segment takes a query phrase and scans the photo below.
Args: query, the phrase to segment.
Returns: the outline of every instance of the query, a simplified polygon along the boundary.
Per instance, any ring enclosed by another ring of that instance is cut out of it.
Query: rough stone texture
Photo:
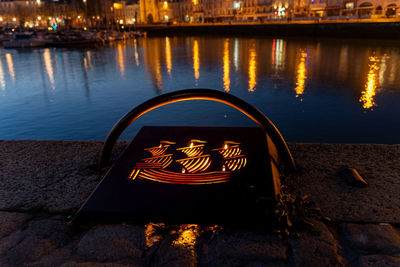
[[[1,141],[0,145],[0,210],[43,210],[53,212],[63,212],[78,208],[91,192],[100,180],[99,174],[96,170],[98,158],[102,147],[102,142],[88,141]],[[121,142],[120,146],[126,145],[126,142]]]
[[[213,234],[208,240],[195,225],[183,225],[175,232],[157,232],[146,247],[145,228],[141,226],[123,225],[99,225],[89,229],[71,230],[66,223],[66,216],[83,203],[99,181],[101,175],[94,169],[102,143],[98,142],[37,141],[0,141],[0,266],[193,266],[338,266],[343,262],[352,266],[400,266],[400,237],[397,228],[388,224],[372,224],[367,222],[389,222],[396,226],[400,224],[400,152],[399,146],[371,145],[289,144],[300,168],[300,172],[287,178],[298,193],[309,195],[334,222],[330,227],[332,234],[323,223],[315,223],[322,235],[316,236],[306,233],[298,240],[282,241],[268,234],[241,232]],[[357,169],[371,186],[362,189],[349,186],[338,173],[342,167],[352,167]],[[127,142],[118,144],[116,156]],[[355,221],[360,224],[339,223],[340,220]]]
[[[88,259],[99,261],[114,261],[124,259],[133,259],[133,260],[141,258],[145,247],[144,227],[112,225],[98,227],[91,230],[84,235],[80,241],[77,248],[78,254]]]
[[[134,266],[138,266],[136,265],[127,264],[109,263],[90,262],[69,262],[62,265],[60,266],[63,267],[126,267],[130,266],[130,267]]]
[[[365,252],[386,254],[387,255],[400,254],[400,237],[398,233],[392,226],[387,224],[383,225],[368,224],[364,225],[354,224],[342,224],[340,227],[340,231],[346,245],[352,248],[361,250]]]
[[[151,259],[149,263],[152,266],[166,266],[173,267],[177,266],[186,267],[192,267],[197,266],[198,262],[198,258],[195,245],[197,241],[198,233],[197,227],[186,227],[184,224],[176,234],[168,235],[162,240],[159,242],[153,245],[157,247],[152,252],[153,255],[150,255]]]
[[[295,175],[291,175],[288,180],[292,182],[297,192],[301,194],[307,194],[322,210],[325,215],[337,220],[400,223],[400,198],[396,197],[400,189],[400,150],[391,145],[310,144],[291,144],[289,146],[301,171]],[[95,168],[103,142],[84,141],[1,141],[0,146],[0,210],[42,210],[52,212],[64,212],[79,208],[97,184],[101,178]],[[349,167],[356,168],[370,186],[366,188],[358,188],[347,185],[343,178],[338,173],[342,167]],[[128,142],[120,142],[117,148],[117,154]]]
[[[63,247],[71,241],[71,230],[68,226],[65,220],[61,220],[63,218],[55,217],[50,219],[44,219],[32,220],[23,231],[24,235],[31,236],[36,236],[50,241],[56,248]]]
[[[56,249],[58,250],[54,250],[49,254],[44,256],[37,261],[29,264],[27,264],[27,266],[34,267],[46,267],[59,266],[68,261],[72,254],[71,250],[67,249]]]
[[[21,242],[12,247],[0,256],[0,265],[2,264],[5,266],[20,266],[25,265],[30,262],[37,260],[44,255],[45,255],[52,251],[54,248],[50,241],[40,238],[33,236],[29,236],[24,238]]]
[[[338,252],[338,246],[337,242],[332,234],[324,224],[316,221],[314,224],[316,229],[319,233],[319,235],[314,235],[310,233],[302,234],[300,238],[294,240],[290,240],[290,244],[292,249],[293,257],[292,261],[295,266],[343,266],[343,262],[341,257]]]
[[[395,267],[396,266],[400,266],[400,257],[396,257],[384,255],[366,255],[368,256],[363,256],[359,258],[358,265],[360,267],[383,267],[387,266],[387,267],[391,266]]]
[[[24,237],[24,236],[20,230],[19,230],[16,232],[12,233],[12,234],[1,239],[0,240],[0,265],[1,267],[2,259],[1,261],[2,258],[7,252],[9,250],[16,246]]]
[[[28,215],[23,213],[8,212],[4,212],[0,211],[0,238],[1,238],[8,235],[14,231],[21,227],[21,225],[25,223],[31,216]]]
[[[232,235],[221,235],[217,240],[216,248],[217,256],[220,258],[231,258],[247,261],[282,261],[287,259],[287,249],[285,244],[281,240],[274,236],[268,234],[262,233],[240,232]]]
[[[381,222],[400,223],[400,199],[397,194],[400,190],[400,151],[395,146],[389,145],[347,144],[288,144],[300,169],[300,173],[289,178],[297,193],[309,196],[321,209],[325,215],[335,220]],[[348,185],[338,172],[344,167],[356,168],[360,174],[370,185],[366,188],[359,188]]]

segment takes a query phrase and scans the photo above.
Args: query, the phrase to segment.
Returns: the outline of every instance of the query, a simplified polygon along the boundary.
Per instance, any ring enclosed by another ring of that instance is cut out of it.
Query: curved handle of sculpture
[[[133,121],[152,110],[165,105],[172,103],[191,100],[210,100],[226,104],[242,112],[255,122],[264,130],[267,140],[269,135],[269,137],[275,145],[281,158],[286,166],[290,169],[295,169],[295,163],[286,143],[278,130],[275,126],[261,111],[239,98],[230,94],[221,91],[210,89],[185,89],[161,95],[153,98],[141,104],[133,109],[117,122],[109,133],[104,144],[100,155],[99,166],[100,170],[107,163],[111,155],[114,146],[119,137],[122,133]]]

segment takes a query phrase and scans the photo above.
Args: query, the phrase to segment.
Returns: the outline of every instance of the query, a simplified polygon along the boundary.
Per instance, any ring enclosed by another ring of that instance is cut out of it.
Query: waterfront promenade
[[[387,18],[371,19],[351,17],[347,19],[338,19],[326,17],[328,18],[317,18],[293,20],[276,20],[261,22],[243,22],[221,23],[197,23],[165,24],[136,25],[135,29],[146,32],[150,35],[164,35],[211,34],[238,35],[236,34],[256,36],[288,36],[311,37],[330,37],[363,38],[383,38],[396,39],[400,38],[400,18]]]
[[[127,223],[116,225],[96,225],[80,229],[72,229],[67,226],[68,217],[76,211],[101,179],[101,174],[95,170],[102,142],[88,141],[0,141],[0,266],[206,266],[400,266],[400,235],[398,226],[400,222],[400,147],[395,145],[302,144],[289,143],[300,172],[285,178],[299,195],[307,194],[332,220],[330,224],[315,223],[320,235],[305,233],[298,239],[281,240],[270,234],[244,231],[230,232],[215,229],[209,234],[202,234],[199,225],[183,225],[160,232],[154,232],[154,225],[134,225]],[[369,187],[361,188],[348,185],[338,172],[342,167],[352,167],[357,169],[369,183]],[[126,142],[120,142],[116,153],[121,151]]]

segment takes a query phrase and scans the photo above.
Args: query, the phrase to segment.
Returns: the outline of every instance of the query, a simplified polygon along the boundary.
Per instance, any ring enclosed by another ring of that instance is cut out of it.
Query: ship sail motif
[[[166,154],[169,148],[175,142],[165,141],[161,141],[159,146],[147,148],[144,150],[150,153],[153,157],[144,158],[139,162],[136,163],[129,177],[130,180],[139,179],[144,179],[163,183],[178,184],[195,185],[221,183],[229,181],[232,172],[245,166],[247,161],[245,155],[243,155],[240,147],[240,143],[229,141],[225,141],[223,147],[211,150],[217,151],[223,156],[223,162],[222,171],[207,171],[211,164],[211,158],[210,154],[205,154],[205,147],[207,142],[202,140],[192,139],[187,147],[176,148],[176,150],[185,154],[188,158],[174,160],[182,166],[182,172],[173,172],[166,169],[174,161],[172,153]]]
[[[195,139],[192,139],[188,147],[179,148],[176,150],[184,152],[188,157],[183,159],[175,160],[183,166],[182,173],[193,173],[202,172],[207,170],[211,164],[210,155],[203,155],[204,147],[207,142]]]
[[[222,155],[223,159],[223,162],[222,171],[224,171],[228,170],[233,172],[246,166],[247,162],[246,156],[242,154],[242,151],[240,147],[240,143],[235,142],[231,141],[225,141],[223,147],[221,148],[214,149],[212,150],[217,151]]]

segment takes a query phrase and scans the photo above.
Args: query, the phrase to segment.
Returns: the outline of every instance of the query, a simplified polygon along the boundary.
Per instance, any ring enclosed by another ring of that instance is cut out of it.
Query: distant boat
[[[207,142],[200,140],[191,140],[190,145],[186,147],[177,148],[176,150],[186,154],[187,158],[177,159],[175,162],[182,166],[181,173],[167,170],[167,167],[174,162],[174,158],[172,153],[166,154],[171,145],[176,143],[166,141],[162,141],[159,146],[144,149],[151,153],[152,157],[142,159],[141,162],[136,163],[129,177],[130,180],[141,179],[145,179],[157,182],[176,184],[196,185],[205,184],[211,184],[227,182],[230,178],[230,174],[235,171],[246,166],[247,161],[245,155],[243,155],[239,143],[229,141],[225,141],[223,147],[212,150],[217,151],[223,156],[222,166],[220,171],[207,171],[211,165],[211,156],[205,153],[205,147]]]
[[[18,32],[13,34],[10,38],[3,41],[3,44],[4,48],[27,48],[42,47],[46,46],[47,42],[46,39],[37,36],[36,33],[32,32]]]
[[[98,44],[102,40],[94,35],[84,34],[80,32],[66,32],[64,33],[60,33],[54,36],[52,40],[49,43],[50,46],[61,47],[87,46],[94,45]]]

